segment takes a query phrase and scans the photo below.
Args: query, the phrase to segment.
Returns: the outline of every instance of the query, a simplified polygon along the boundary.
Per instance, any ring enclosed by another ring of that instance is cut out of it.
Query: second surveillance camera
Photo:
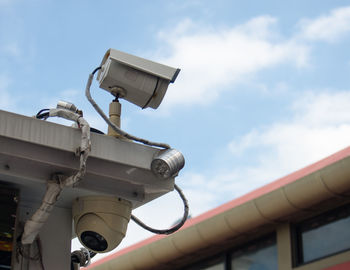
[[[180,70],[139,57],[113,49],[109,49],[106,53],[101,64],[101,69],[98,74],[97,81],[98,79],[101,88],[129,101],[142,108],[150,107],[154,109],[158,108],[167,90],[169,84],[174,82]]]
[[[116,197],[100,196],[89,196],[78,198],[73,202],[72,213],[74,221],[74,230],[80,241],[83,246],[92,251],[98,253],[104,253],[112,250],[119,245],[126,233],[127,228],[131,215],[132,206],[130,202]]]

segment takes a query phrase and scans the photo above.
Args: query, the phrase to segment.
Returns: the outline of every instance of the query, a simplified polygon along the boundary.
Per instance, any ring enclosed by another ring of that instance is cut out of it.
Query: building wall
[[[266,236],[232,247],[224,251],[209,257],[209,259],[202,260],[191,264],[182,266],[175,269],[225,270],[243,269],[252,270],[271,270],[275,269],[288,270],[317,270],[321,269],[330,270],[341,270],[350,269],[350,230],[350,204],[345,204],[315,215],[307,215],[307,218],[301,218],[296,222],[290,223],[276,224],[275,231]],[[306,249],[303,253],[303,248]]]

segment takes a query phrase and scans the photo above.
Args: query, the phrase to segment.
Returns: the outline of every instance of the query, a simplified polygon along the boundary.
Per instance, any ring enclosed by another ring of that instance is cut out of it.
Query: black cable
[[[38,115],[45,111],[49,111],[51,109],[44,109],[40,110],[37,114]]]
[[[186,221],[188,217],[189,208],[187,200],[182,191],[175,183],[174,187],[176,191],[177,191],[183,202],[184,206],[184,214],[182,219],[178,224],[174,226],[169,229],[165,229],[161,230],[152,228],[143,223],[143,222],[133,215],[131,215],[131,219],[137,224],[143,228],[151,232],[158,234],[164,234],[168,235],[178,230],[183,226]]]
[[[71,262],[74,263],[80,263],[79,257],[75,254],[71,254]]]
[[[96,255],[98,254],[94,252],[89,250],[90,256],[90,258],[92,258]]]
[[[37,120],[38,119],[42,119],[46,120],[49,116],[49,112],[47,112],[40,114],[36,115]]]
[[[101,66],[96,68],[95,68],[92,73],[94,75],[97,71],[101,69],[102,67]]]
[[[71,269],[74,270],[74,264],[78,264],[81,266],[85,265],[88,260],[94,257],[97,253],[94,252],[87,249],[84,250],[87,250],[89,253],[89,258],[86,253],[81,250],[77,250],[71,253]]]
[[[47,111],[48,113],[49,109],[43,109],[41,110],[36,114],[36,118],[41,119],[39,117],[43,112]]]
[[[91,126],[90,131],[95,133],[104,135],[105,133],[95,128],[92,128]]]

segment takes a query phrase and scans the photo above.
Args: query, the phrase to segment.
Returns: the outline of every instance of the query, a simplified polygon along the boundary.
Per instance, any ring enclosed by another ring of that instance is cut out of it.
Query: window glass
[[[298,246],[298,264],[305,263],[343,251],[350,249],[350,206],[346,206],[304,222],[297,227],[297,236],[299,240]]]
[[[273,270],[278,269],[277,249],[276,242],[276,237],[274,236],[268,238],[262,239],[232,253],[232,270]]]
[[[220,263],[218,264],[204,268],[202,269],[209,270],[222,270],[226,269],[224,267],[224,263]]]
[[[181,268],[188,270],[223,270],[227,269],[236,270],[278,270],[277,248],[276,243],[276,236],[277,235],[273,234],[250,243],[237,248],[232,252],[227,252],[221,253],[208,259],[192,265],[186,268]]]
[[[225,270],[225,254],[218,254],[218,255],[213,257],[209,259],[196,264],[186,268],[184,269],[188,270]]]

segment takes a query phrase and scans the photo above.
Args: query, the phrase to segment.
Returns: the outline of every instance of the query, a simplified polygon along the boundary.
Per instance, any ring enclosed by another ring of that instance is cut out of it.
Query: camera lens
[[[86,231],[81,234],[81,240],[86,247],[94,251],[102,251],[106,250],[108,246],[107,242],[104,237],[97,233],[92,231]]]

